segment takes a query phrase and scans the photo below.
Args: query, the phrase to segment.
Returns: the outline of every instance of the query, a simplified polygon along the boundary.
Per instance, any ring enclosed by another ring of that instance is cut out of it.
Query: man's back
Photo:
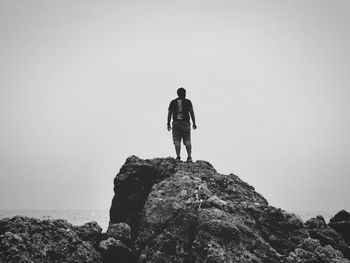
[[[190,112],[192,108],[192,104],[191,101],[185,98],[176,98],[170,102],[169,109],[172,113],[173,121],[185,121],[189,123],[190,123]]]

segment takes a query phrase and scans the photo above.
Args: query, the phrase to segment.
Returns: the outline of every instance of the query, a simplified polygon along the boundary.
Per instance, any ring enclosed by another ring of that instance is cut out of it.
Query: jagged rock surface
[[[65,262],[144,263],[218,263],[222,262],[267,263],[349,263],[350,251],[348,230],[350,214],[345,211],[339,212],[327,226],[322,216],[308,220],[305,224],[295,215],[268,205],[267,201],[249,185],[233,174],[225,175],[218,173],[208,162],[200,161],[193,163],[179,163],[172,158],[145,160],[132,156],[126,162],[114,180],[115,193],[110,211],[110,224],[106,233],[101,233],[102,229],[94,221],[81,226],[73,226],[65,220],[42,220],[20,216],[0,220],[0,263],[46,262],[51,263]]]
[[[343,255],[340,251],[335,249],[331,245],[322,246],[319,240],[310,238],[303,241],[293,253],[292,251],[286,260],[290,263],[297,263],[301,262],[308,263],[326,263],[330,262],[335,263],[345,263],[350,261],[344,258]]]
[[[217,172],[210,163],[203,161],[192,163],[177,162],[172,158],[145,160],[133,156],[128,158],[126,162],[114,180],[114,189],[115,193],[110,211],[110,222],[114,224],[123,222],[131,226],[132,248],[139,263],[154,262],[198,263],[241,262],[247,263],[252,262],[338,262],[349,263],[342,253],[330,245],[318,243],[311,245],[309,230],[298,216],[270,206],[264,197],[255,191],[253,187],[243,181],[234,174],[224,175]]]
[[[16,263],[33,262],[38,263],[57,262],[85,262],[98,263],[103,261],[101,255],[96,249],[101,238],[102,228],[95,222],[88,223],[82,226],[74,226],[65,220],[41,220],[33,218],[17,216],[12,218],[7,218],[0,220],[0,262],[5,263]]]
[[[350,259],[350,213],[344,210],[343,210],[339,212],[330,220],[329,227],[330,227],[340,234],[343,239],[344,239],[346,246],[342,251],[346,257]]]
[[[343,210],[339,212],[332,218],[330,220],[329,226],[341,234],[345,241],[349,244],[350,244],[350,213],[344,210]]]
[[[334,248],[341,251],[348,258],[349,250],[348,246],[345,241],[342,237],[340,233],[339,233],[333,229],[328,225],[326,223],[323,217],[321,216],[317,216],[317,217],[309,219],[310,220],[306,221],[305,225],[309,232],[311,238],[313,238],[319,240],[321,245],[326,246],[326,245],[330,245]]]

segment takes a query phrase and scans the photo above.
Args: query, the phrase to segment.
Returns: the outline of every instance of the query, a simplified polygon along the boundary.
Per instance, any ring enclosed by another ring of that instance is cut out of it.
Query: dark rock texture
[[[294,252],[291,252],[287,259],[287,262],[294,263],[302,262],[313,263],[317,263],[330,262],[334,263],[345,262],[350,262],[350,261],[344,258],[342,253],[331,246],[330,245],[322,246],[319,240],[310,238],[304,240],[298,247]]]
[[[320,244],[324,246],[329,245],[343,253],[345,257],[349,258],[348,256],[350,251],[348,246],[345,241],[342,237],[342,235],[333,229],[328,225],[326,223],[323,217],[322,216],[318,216],[316,217],[311,219],[307,221],[306,221],[305,225],[309,232],[311,238],[313,238],[319,240]]]
[[[101,234],[102,228],[98,226],[95,222],[88,223],[82,226],[73,226],[65,220],[41,220],[33,218],[23,217],[18,216],[11,218],[7,218],[0,220],[0,262],[5,263],[10,263],[33,262],[37,263],[46,262],[88,262],[95,263],[102,262],[101,254],[97,250],[98,245],[101,238]]]
[[[350,214],[343,210],[333,217],[328,225],[321,216],[309,220],[305,223],[297,216],[269,205],[265,198],[234,174],[225,175],[217,172],[210,163],[203,161],[192,163],[177,162],[174,158],[159,158],[148,160],[143,160],[135,156],[130,156],[113,181],[115,193],[110,211],[110,224],[105,234],[95,221],[81,226],[74,226],[64,220],[42,220],[20,216],[0,220],[0,263],[57,263],[61,262],[92,263],[258,263],[350,263],[349,228]]]
[[[338,212],[334,217],[330,219],[329,227],[330,227],[340,234],[343,239],[344,239],[346,244],[346,249],[342,250],[345,256],[350,259],[350,213],[344,210]]]
[[[339,212],[332,218],[330,220],[329,226],[335,230],[340,233],[347,243],[348,242],[350,245],[350,215],[347,211],[343,210]]]
[[[101,242],[99,247],[102,252],[105,263],[121,262],[122,263],[135,263],[136,259],[135,255],[131,247],[131,230],[129,225],[125,223],[110,223],[108,228],[106,234],[107,239],[102,241]],[[118,261],[115,260],[118,259]]]
[[[265,198],[234,174],[224,175],[217,172],[210,163],[203,161],[192,163],[177,162],[172,158],[145,160],[133,156],[128,158],[126,162],[114,180],[114,189],[115,193],[110,211],[110,218],[111,224],[126,223],[131,227],[131,246],[136,260],[141,263],[152,262],[200,263],[239,262],[245,263],[254,262],[344,262],[350,263],[337,248],[342,248],[343,240],[340,235],[327,226],[323,222],[315,226],[321,230],[313,230],[311,221],[308,227],[295,215],[269,205]],[[312,231],[315,239],[309,238]]]

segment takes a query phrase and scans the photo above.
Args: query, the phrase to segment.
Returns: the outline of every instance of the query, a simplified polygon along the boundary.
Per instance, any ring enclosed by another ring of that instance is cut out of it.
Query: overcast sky
[[[170,101],[175,98],[177,88],[184,87],[196,113],[198,129],[192,132],[193,158],[210,161],[220,173],[235,173],[266,197],[271,205],[290,210],[350,210],[350,135],[350,1],[341,0],[289,1],[205,1],[92,1],[0,0],[0,208],[82,208],[109,208],[113,194],[113,179],[128,156],[136,155],[142,158],[175,156],[171,135],[166,128],[167,109]]]

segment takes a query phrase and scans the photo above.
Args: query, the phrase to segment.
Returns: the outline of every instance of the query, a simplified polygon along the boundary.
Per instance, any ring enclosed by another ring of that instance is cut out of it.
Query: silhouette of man
[[[192,151],[191,140],[191,133],[190,116],[193,123],[193,129],[197,128],[192,104],[190,100],[186,99],[186,90],[182,87],[177,90],[178,98],[171,101],[168,109],[167,128],[169,132],[172,129],[172,133],[173,141],[175,146],[176,156],[177,154],[176,160],[181,160],[180,154],[181,148],[181,140],[182,138],[188,155],[187,162],[192,162],[191,151]],[[170,125],[171,118],[173,118],[172,127]]]

